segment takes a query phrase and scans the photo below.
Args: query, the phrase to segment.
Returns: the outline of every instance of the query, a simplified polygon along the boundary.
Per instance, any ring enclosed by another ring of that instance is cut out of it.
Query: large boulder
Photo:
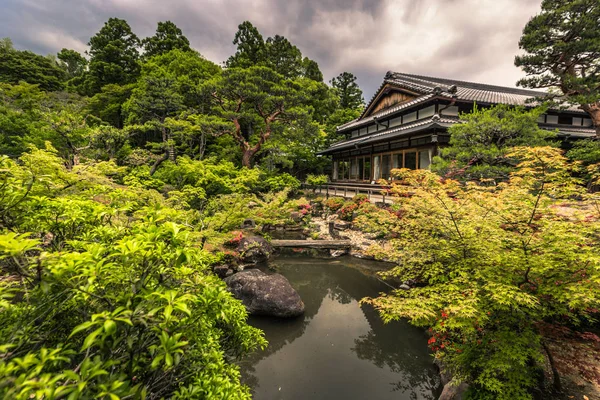
[[[288,317],[295,317],[303,314],[305,306],[299,295],[292,287],[287,279],[279,274],[275,274],[269,275],[257,269],[253,269],[240,272],[229,277],[224,280],[232,294],[244,304],[249,314],[256,315],[263,315],[287,318]]]
[[[237,249],[237,251],[240,255],[242,263],[251,264],[255,264],[268,261],[269,258],[273,252],[272,247],[267,240],[261,237],[245,237],[240,240]]]

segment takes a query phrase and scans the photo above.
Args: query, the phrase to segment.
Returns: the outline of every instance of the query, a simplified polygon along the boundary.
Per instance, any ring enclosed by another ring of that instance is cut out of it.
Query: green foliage
[[[184,105],[188,108],[194,109],[201,113],[207,113],[210,107],[205,93],[201,91],[198,85],[220,73],[221,69],[218,65],[206,59],[196,51],[177,48],[153,57],[147,60],[142,66],[142,76],[167,76],[176,81],[175,86],[178,92],[183,98]]]
[[[129,124],[143,124],[150,121],[155,121],[162,125],[167,117],[174,116],[183,109],[183,96],[178,92],[175,78],[159,70],[152,74],[145,74],[141,76],[136,86],[128,100],[124,103],[123,107],[128,116],[126,122]]]
[[[167,53],[174,49],[178,49],[184,51],[191,51],[189,40],[184,36],[182,31],[172,21],[167,21],[163,22],[158,22],[157,30],[154,36],[143,39],[142,43],[144,50],[144,57],[149,58]]]
[[[373,237],[379,239],[395,236],[398,231],[398,216],[389,210],[380,208],[370,202],[366,202],[359,197],[356,202],[360,205],[356,211],[357,216],[354,220],[354,226],[358,229],[369,234]],[[393,259],[393,255],[387,253],[386,258]]]
[[[432,170],[442,175],[467,180],[491,179],[502,180],[508,178],[509,173],[513,170],[518,161],[508,156],[514,146],[541,146],[548,145],[548,140],[554,136],[551,132],[544,131],[538,127],[537,120],[543,109],[535,109],[527,111],[522,108],[516,108],[503,105],[499,105],[488,109],[475,107],[471,113],[460,115],[463,123],[454,125],[449,128],[450,136],[450,145],[440,150],[440,156],[433,159]]]
[[[86,70],[87,66],[87,61],[81,54],[74,50],[68,49],[63,48],[57,55],[57,59],[61,61],[60,65],[66,72],[69,79],[72,79],[83,75]]]
[[[356,76],[348,72],[343,72],[336,77],[334,77],[330,82],[331,86],[333,87],[339,98],[340,107],[343,109],[348,109],[353,110],[362,108],[364,105],[363,93],[356,82]]]
[[[579,181],[571,176],[574,168],[558,150],[550,147],[516,147],[508,156],[521,161],[508,180],[494,187],[461,184],[455,180],[443,179],[426,170],[399,170],[399,183],[392,185],[399,209],[396,226],[397,238],[391,241],[394,251],[388,256],[399,261],[399,266],[388,274],[403,282],[415,282],[419,284],[409,290],[397,290],[390,294],[369,301],[379,309],[384,321],[407,317],[413,324],[430,328],[432,350],[457,377],[471,382],[473,398],[530,399],[532,388],[537,384],[543,356],[542,337],[538,328],[541,321],[575,325],[594,320],[594,313],[599,305],[600,259],[598,255],[600,219],[597,206],[598,198],[590,195],[576,204],[564,203],[567,199],[585,195]]]
[[[105,85],[111,84],[124,85],[135,82],[139,74],[140,69],[138,48],[140,44],[138,37],[133,33],[128,23],[124,20],[116,18],[110,18],[96,35],[92,37],[88,43],[90,47],[89,54],[90,58],[89,65],[89,70],[85,77],[83,84],[82,92],[91,96],[100,92]]]
[[[359,117],[361,113],[361,108],[339,108],[330,114],[325,122],[325,129],[327,136],[327,142],[328,144],[345,139],[345,135],[338,135],[337,131],[337,127],[342,125]]]
[[[326,175],[318,175],[309,174],[306,178],[306,183],[310,185],[323,185],[329,182],[329,177]]]
[[[115,84],[109,84],[102,87],[101,91],[97,93],[89,99],[87,110],[92,116],[94,116],[104,123],[109,124],[116,128],[123,128],[125,124],[125,113],[123,109],[124,105],[131,95],[135,85],[131,84],[122,86]]]
[[[600,141],[596,140],[579,140],[573,143],[573,146],[566,154],[568,158],[574,161],[579,162],[586,168],[583,174],[588,185],[597,185],[600,171]]]
[[[218,162],[213,159],[201,160],[192,160],[185,156],[180,158],[177,164],[168,163],[157,173],[157,177],[172,185],[179,189],[189,185],[196,187],[202,187],[209,196],[220,194],[241,193],[249,193],[260,181],[260,174],[259,170],[253,169],[237,168],[233,163],[227,162]]]
[[[556,87],[563,94],[559,100],[579,105],[590,115],[597,129],[597,135],[600,136],[600,30],[598,23],[600,16],[600,4],[595,0],[543,0],[541,7],[541,12],[530,20],[525,27],[518,46],[526,53],[515,57],[515,65],[521,67],[528,76],[518,81],[519,85],[532,88],[541,88]]]
[[[129,187],[150,189],[161,190],[164,185],[163,181],[155,177],[153,177],[148,166],[144,165],[143,166],[133,167],[127,175],[123,177],[123,183]]]
[[[323,205],[328,209],[333,212],[337,212],[345,203],[345,202],[344,198],[340,197],[330,197],[330,198],[324,201]]]
[[[300,188],[300,182],[298,179],[287,173],[277,174],[279,175],[270,176],[264,180],[264,186],[263,190],[269,192],[274,191],[278,192],[287,189],[294,191]]]
[[[266,61],[267,66],[287,78],[296,78],[302,75],[303,69],[303,60],[301,51],[287,39],[280,35],[276,35],[273,37],[269,37],[266,41],[265,45]]]
[[[262,36],[256,27],[254,27],[250,21],[244,21],[239,25],[233,41],[233,45],[237,45],[237,52],[227,60],[226,65],[229,68],[246,68],[257,65],[263,62],[266,56],[265,42]]]
[[[43,124],[40,122],[41,116],[41,101],[44,96],[37,86],[22,82],[17,85],[0,84],[0,131],[3,133],[0,136],[0,153],[10,155],[15,157],[19,155],[27,149],[27,145],[31,143],[39,143],[36,133]]]
[[[84,113],[85,101],[78,96],[66,93],[44,93],[35,85],[31,85],[23,82],[18,85],[12,85],[0,84],[0,129],[3,134],[0,138],[0,152],[16,157],[26,150],[31,144],[42,148],[48,140],[65,159],[69,166],[76,164],[81,153],[89,144],[91,127],[87,124]]]
[[[359,205],[352,201],[348,201],[343,204],[343,206],[339,209],[338,214],[340,218],[341,219],[347,221],[352,221],[354,212],[359,208]]]
[[[245,324],[246,312],[243,306],[228,293],[223,282],[211,273],[209,267],[217,259],[199,246],[200,233],[190,227],[195,214],[169,208],[161,196],[152,191],[130,187],[117,189],[106,176],[96,175],[100,171],[115,171],[110,165],[66,170],[55,154],[36,149],[16,162],[4,157],[0,158],[0,214],[1,219],[0,232],[0,345],[3,355],[0,365],[0,398],[143,398],[147,397],[249,399],[249,390],[240,384],[238,369],[230,361],[264,343],[261,332]]]
[[[303,70],[302,75],[307,78],[314,81],[319,82],[323,82],[323,75],[319,67],[317,62],[308,58],[309,57],[304,57],[302,64],[302,68]]]
[[[128,100],[123,105],[123,109],[127,116],[126,122],[134,140],[141,145],[145,145],[161,156],[155,160],[151,170],[152,175],[161,163],[168,159],[175,160],[177,156],[177,147],[182,148],[185,153],[203,155],[210,126],[209,122],[214,120],[214,117],[193,114],[194,110],[187,105],[192,103],[194,108],[203,108],[208,110],[210,105],[206,96],[198,92],[197,86],[200,80],[204,80],[219,72],[219,68],[196,53],[183,51],[177,49],[152,58],[143,65],[141,75],[136,86]]]
[[[301,51],[286,38],[280,35],[276,35],[265,40],[256,27],[249,21],[245,21],[239,25],[232,44],[237,45],[237,51],[225,63],[228,68],[249,68],[255,66],[264,66],[269,68],[289,79],[296,79],[302,77],[318,82],[323,82],[323,76],[317,63],[307,57],[302,57]]]
[[[5,40],[3,45],[0,45],[0,82],[12,84],[17,84],[22,81],[31,84],[39,85],[42,90],[51,91],[56,91],[62,89],[67,76],[62,68],[59,67],[54,61],[47,57],[41,56],[29,51],[20,51],[13,48],[11,42]]]
[[[242,166],[251,167],[254,157],[272,135],[282,132],[284,128],[293,124],[307,111],[302,108],[303,93],[300,92],[298,84],[294,81],[286,79],[275,71],[265,67],[252,67],[247,69],[231,68],[226,70],[220,75],[209,81],[203,86],[203,90],[211,95],[213,99],[213,112],[221,118],[224,129],[221,134],[227,134],[232,136],[242,152]]]
[[[600,141],[594,140],[578,140],[573,143],[573,146],[566,154],[569,159],[582,162],[585,165],[589,165],[593,164],[600,163]]]

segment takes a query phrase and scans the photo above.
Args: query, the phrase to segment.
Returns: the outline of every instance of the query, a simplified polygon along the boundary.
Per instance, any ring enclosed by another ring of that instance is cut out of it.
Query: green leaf
[[[69,337],[71,337],[77,333],[81,331],[86,330],[98,323],[92,321],[88,321],[81,324],[74,328]]]
[[[93,345],[95,340],[98,335],[102,333],[103,329],[104,328],[98,328],[87,336],[83,343],[82,350],[86,350]]]
[[[117,326],[116,322],[112,320],[106,320],[104,323],[104,330],[107,334],[112,335],[116,332]]]

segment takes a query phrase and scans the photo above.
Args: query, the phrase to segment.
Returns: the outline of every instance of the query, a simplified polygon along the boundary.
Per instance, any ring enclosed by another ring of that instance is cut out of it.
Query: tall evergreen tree
[[[302,61],[303,71],[303,76],[309,79],[319,82],[323,82],[323,75],[319,67],[317,62],[306,57]]]
[[[363,93],[356,81],[357,78],[352,73],[344,72],[331,80],[330,83],[337,92],[340,100],[340,107],[344,109],[354,109],[364,106]]]
[[[154,56],[164,54],[174,49],[179,49],[185,51],[190,51],[191,49],[189,40],[184,36],[182,30],[176,26],[173,22],[169,21],[159,22],[154,36],[143,39],[142,42],[144,50],[144,58],[150,58]]]
[[[110,18],[98,33],[89,40],[90,49],[88,53],[90,57],[89,70],[84,85],[86,94],[92,95],[100,92],[102,87],[108,84],[127,84],[135,81],[139,75],[140,69],[138,48],[140,44],[138,37],[133,33],[128,23],[124,20],[116,18]]]
[[[596,128],[596,136],[600,139],[600,2],[596,0],[543,0],[541,13],[532,18],[525,27],[519,45],[526,53],[515,58],[515,64],[523,69],[528,76],[517,83],[522,86],[532,88],[558,88],[563,96],[562,99],[572,104],[577,104],[590,115]]]
[[[229,68],[237,67],[242,68],[246,68],[264,63],[266,60],[266,47],[264,39],[256,27],[255,28],[250,21],[245,21],[239,25],[233,41],[233,44],[237,45],[237,52],[226,61],[226,66]]]
[[[280,74],[287,78],[295,78],[302,75],[303,67],[303,61],[302,54],[299,49],[286,38],[276,34],[274,37],[269,37],[266,42],[266,62],[268,66]]]

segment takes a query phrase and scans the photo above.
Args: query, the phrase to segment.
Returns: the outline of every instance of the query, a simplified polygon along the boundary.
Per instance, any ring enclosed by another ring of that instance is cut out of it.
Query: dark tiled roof
[[[545,97],[547,93],[538,91],[516,88],[505,87],[464,81],[400,73],[389,72],[386,76],[386,80],[400,84],[407,82],[420,85],[432,90],[437,86],[444,92],[448,93],[450,87],[456,86],[456,93],[459,100],[475,101],[485,103],[496,103],[516,105],[526,105],[527,101],[537,97]]]
[[[425,130],[434,127],[448,127],[459,122],[457,119],[436,116],[395,127],[379,132],[338,142],[331,145],[328,149],[318,153],[319,154],[327,154],[356,146],[393,138],[417,131]]]
[[[375,118],[381,118],[421,103],[438,96],[450,99],[454,97],[460,101],[474,102],[492,104],[525,105],[532,104],[533,99],[546,97],[546,92],[484,84],[456,80],[393,72],[387,72],[383,82],[359,118],[339,126],[337,130],[345,130],[367,124]],[[411,101],[379,111],[367,117],[363,116],[375,100],[379,91],[387,84],[415,92],[423,95]],[[575,107],[569,107],[569,111],[583,114],[583,111]]]
[[[374,121],[391,115],[437,98],[455,99],[459,101],[484,103],[489,104],[528,105],[535,104],[532,100],[543,98],[548,93],[537,91],[497,86],[463,81],[409,74],[388,72],[385,77],[384,81],[359,118],[338,127],[338,131],[346,131],[356,127],[371,125]],[[318,154],[327,154],[359,146],[426,130],[433,127],[448,127],[459,122],[458,118],[452,118],[435,116],[398,126],[382,131],[337,142]],[[378,94],[385,85],[391,85],[420,95],[414,99],[376,112],[366,117],[364,115],[376,99]],[[595,137],[595,129],[591,127],[582,127],[563,125],[539,125],[543,129],[557,132],[561,135],[578,138]],[[571,106],[567,111],[585,114],[582,110]]]

